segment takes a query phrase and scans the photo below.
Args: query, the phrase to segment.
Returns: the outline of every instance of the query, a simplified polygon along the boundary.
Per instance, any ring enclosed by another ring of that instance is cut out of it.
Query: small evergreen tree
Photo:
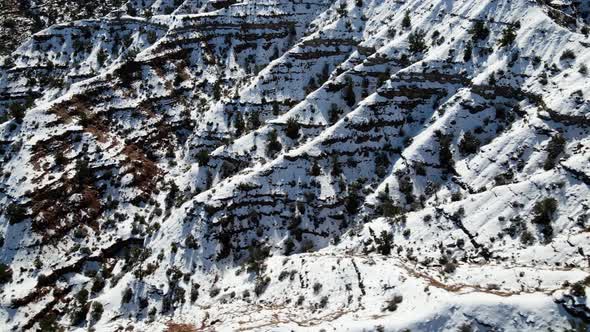
[[[464,52],[463,58],[464,62],[467,62],[471,60],[472,56],[472,54],[473,48],[471,44],[468,44],[465,49]]]
[[[421,30],[416,30],[410,34],[408,38],[409,46],[409,51],[415,54],[419,53],[423,53],[427,48],[425,41],[425,33]]]
[[[261,122],[259,118],[259,114],[257,111],[253,111],[248,114],[248,128],[251,130],[255,130],[259,128],[261,124]]]
[[[207,150],[203,149],[203,150],[198,151],[196,155],[196,158],[200,166],[208,165],[207,164],[210,158],[209,153]]]
[[[356,102],[356,98],[354,90],[354,85],[352,79],[348,77],[346,81],[346,85],[343,92],[343,96],[346,103],[349,107],[353,107]]]
[[[268,157],[272,157],[282,150],[282,146],[278,139],[277,131],[273,130],[267,134],[266,151],[266,153]]]
[[[240,136],[242,135],[245,129],[245,123],[242,116],[240,112],[237,112],[235,116],[234,125],[235,131],[235,135],[239,137]]]
[[[393,234],[390,233],[384,230],[381,232],[379,237],[375,238],[375,241],[377,245],[377,251],[382,255],[387,256],[391,254],[391,252],[393,245]]]
[[[476,153],[479,148],[481,143],[477,137],[469,131],[463,135],[463,136],[458,146],[460,152],[465,155]]]
[[[99,321],[101,318],[104,311],[103,305],[99,302],[94,301],[92,305],[92,317],[94,321]]]
[[[335,124],[338,120],[341,114],[342,114],[342,110],[340,110],[336,104],[332,104],[328,112],[329,122],[330,125]]]
[[[97,53],[97,61],[100,67],[103,67],[106,61],[108,56],[106,52],[102,49],[100,49]]]
[[[409,29],[411,26],[411,19],[409,11],[406,11],[404,15],[404,17],[402,21],[402,27],[405,29]]]
[[[515,40],[517,36],[515,26],[511,25],[509,26],[503,30],[501,39],[499,41],[499,45],[503,47],[506,47],[511,45]]]
[[[338,159],[336,155],[333,155],[332,158],[332,167],[331,174],[334,176],[338,176],[342,173],[342,169],[339,163]]]
[[[312,164],[312,166],[310,170],[310,175],[313,176],[319,176],[321,173],[321,169],[319,165],[315,159]]]
[[[299,135],[300,126],[296,119],[292,117],[288,119],[286,124],[287,124],[285,131],[286,136],[294,140],[298,138],[299,138],[300,134]]]
[[[0,285],[3,284],[10,282],[12,279],[12,271],[9,266],[3,263],[0,263]]]
[[[532,222],[538,224],[544,225],[548,225],[551,223],[554,214],[558,206],[558,202],[553,198],[544,198],[536,203],[533,208],[534,216]]]
[[[553,169],[555,166],[558,158],[560,154],[562,154],[565,148],[566,143],[565,138],[560,134],[558,134],[552,137],[547,146],[547,157],[544,163],[544,169],[547,170]]]
[[[488,28],[485,25],[484,21],[477,21],[470,30],[471,36],[472,34],[472,39],[473,43],[477,43],[480,40],[484,40],[488,38],[490,32]]]
[[[437,132],[439,143],[439,162],[440,166],[444,172],[454,172],[454,161],[451,149],[451,137],[448,135],[440,133],[442,132]]]
[[[12,203],[7,206],[6,211],[6,216],[10,224],[15,224],[20,222],[26,219],[26,209],[22,206],[16,203]]]

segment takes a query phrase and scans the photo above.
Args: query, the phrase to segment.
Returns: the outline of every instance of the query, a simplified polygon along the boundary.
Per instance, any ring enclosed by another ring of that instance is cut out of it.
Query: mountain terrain
[[[0,259],[0,331],[586,331],[590,320],[586,291],[590,291],[590,23],[590,4],[584,1],[558,0],[146,0],[83,2],[64,0],[4,1],[0,9]]]

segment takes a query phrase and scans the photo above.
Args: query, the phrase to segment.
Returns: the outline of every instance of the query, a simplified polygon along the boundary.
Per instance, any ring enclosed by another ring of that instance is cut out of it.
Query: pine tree
[[[406,11],[404,17],[402,21],[402,27],[405,29],[409,29],[411,26],[411,20],[410,16],[409,11]]]
[[[352,79],[348,78],[346,82],[346,85],[343,94],[343,96],[348,106],[351,107],[356,103],[356,97],[354,91],[354,87]]]
[[[472,35],[472,41],[475,43],[480,40],[484,40],[488,37],[490,32],[483,21],[477,21],[473,26],[470,31]]]
[[[105,63],[108,56],[106,52],[102,49],[100,49],[97,53],[97,61],[100,67],[103,67]]]
[[[319,165],[315,159],[312,164],[312,166],[310,170],[310,175],[313,176],[319,176],[321,173],[321,169]]]
[[[408,39],[410,52],[415,53],[413,54],[419,53],[423,53],[427,48],[425,41],[425,33],[421,30],[416,30],[409,35]]]
[[[291,117],[287,121],[287,125],[285,131],[286,136],[294,140],[298,138],[299,138],[300,133],[299,135],[300,126],[296,119]]]
[[[243,134],[245,127],[245,123],[242,116],[240,112],[237,112],[235,118],[234,124],[235,130],[235,135],[239,137],[240,136]]]
[[[510,25],[510,26],[506,28],[503,30],[501,39],[499,41],[500,46],[505,47],[511,45],[515,40],[517,36],[516,31],[514,26]]]
[[[261,122],[259,118],[259,113],[256,111],[252,111],[254,112],[249,113],[248,118],[248,126],[250,130],[254,130],[259,128],[261,124]]]
[[[267,134],[266,151],[267,156],[269,157],[273,157],[274,155],[282,150],[282,146],[278,139],[277,131],[273,130]]]

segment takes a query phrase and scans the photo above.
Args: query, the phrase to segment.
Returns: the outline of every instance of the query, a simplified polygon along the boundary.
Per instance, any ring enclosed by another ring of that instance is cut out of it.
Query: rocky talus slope
[[[583,1],[554,0],[261,0],[146,0],[86,2],[33,0],[24,2],[5,1],[0,9],[0,37],[4,42],[0,62],[0,331],[142,331],[293,330],[312,331],[587,331],[590,317],[586,294],[590,289],[590,46],[590,5]]]

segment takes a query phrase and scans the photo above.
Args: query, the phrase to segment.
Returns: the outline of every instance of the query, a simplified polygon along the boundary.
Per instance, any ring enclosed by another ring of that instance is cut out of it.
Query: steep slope
[[[21,44],[0,69],[1,160],[0,195],[1,214],[0,316],[9,330],[66,328],[108,330],[130,327],[161,331],[171,322],[192,324],[205,330],[365,329],[390,330],[585,330],[590,317],[584,289],[589,286],[590,106],[588,7],[580,2],[515,0],[341,1],[156,1],[130,1],[106,16],[54,25]]]

